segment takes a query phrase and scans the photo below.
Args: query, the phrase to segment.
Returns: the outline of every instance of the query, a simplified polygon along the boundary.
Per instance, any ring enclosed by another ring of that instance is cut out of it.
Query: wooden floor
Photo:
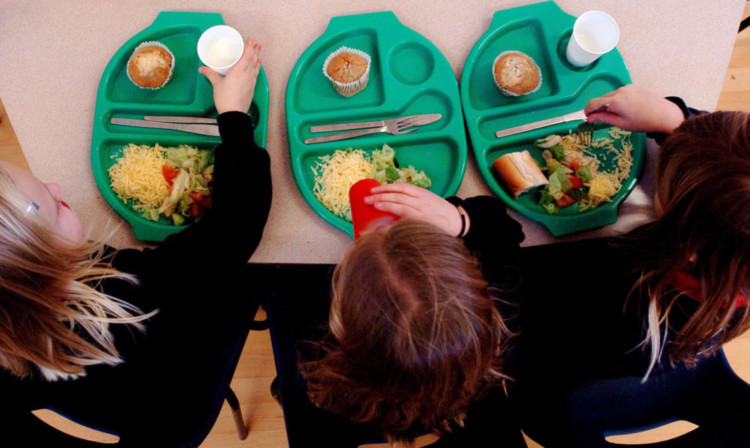
[[[223,409],[213,429],[201,447],[206,448],[279,448],[287,446],[282,410],[270,395],[269,388],[275,373],[274,361],[268,332],[251,332],[248,339],[233,380],[232,385],[240,401],[245,418],[249,425],[249,436],[244,442],[238,439],[231,413],[226,404]],[[750,29],[738,36],[717,109],[750,111]],[[733,367],[746,381],[750,381],[750,332],[725,346],[725,351]],[[22,166],[28,166],[10,128],[10,124],[0,102],[0,159],[7,160]],[[663,428],[637,440],[644,442],[668,438],[673,434],[683,432],[686,428],[678,426],[669,428]],[[108,441],[109,437],[91,436],[95,440]],[[746,7],[744,17],[750,16],[750,7]],[[528,445],[533,448],[540,446],[531,441]],[[78,435],[86,431],[71,430]],[[54,424],[71,427],[65,423]]]

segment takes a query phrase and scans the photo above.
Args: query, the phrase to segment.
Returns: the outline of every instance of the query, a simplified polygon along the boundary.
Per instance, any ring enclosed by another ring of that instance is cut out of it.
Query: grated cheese
[[[350,148],[345,151],[337,150],[331,155],[321,156],[312,168],[315,178],[313,192],[317,199],[328,209],[337,216],[351,220],[350,216],[349,190],[353,184],[360,180],[373,177],[375,173],[375,168],[363,150]]]
[[[125,202],[129,199],[134,199],[136,203],[132,206],[136,210],[146,210],[159,207],[169,195],[169,186],[163,175],[162,168],[165,156],[165,149],[157,144],[152,147],[145,145],[136,145],[132,143],[123,148],[123,156],[113,165],[108,170],[113,191]]]
[[[618,178],[618,174],[603,172],[597,172],[588,183],[589,189],[588,197],[580,201],[580,211],[597,207],[603,202],[610,202],[612,197],[618,192],[621,187],[621,182]]]
[[[579,201],[579,212],[594,208],[604,202],[610,202],[612,197],[620,191],[623,181],[628,178],[633,164],[632,155],[633,146],[630,140],[631,132],[613,126],[608,133],[608,137],[601,137],[591,142],[591,148],[603,149],[610,153],[614,154],[615,167],[608,172],[600,171],[600,160],[594,155],[587,151],[586,146],[581,143],[576,134],[563,135],[561,144],[564,150],[566,159],[569,163],[574,160],[589,167],[592,173],[592,180],[583,184],[589,187],[588,197]],[[618,150],[614,145],[617,140],[621,141],[622,150]]]

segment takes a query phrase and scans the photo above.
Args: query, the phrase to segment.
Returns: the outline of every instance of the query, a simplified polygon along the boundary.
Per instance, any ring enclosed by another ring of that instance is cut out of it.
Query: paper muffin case
[[[157,41],[145,41],[136,46],[131,55],[126,63],[125,67],[125,71],[128,78],[133,84],[142,89],[149,90],[158,90],[165,86],[171,79],[172,77],[175,65],[175,59],[174,55],[168,47],[161,43]],[[162,85],[157,87],[146,87],[138,85],[131,77],[128,68],[130,64],[130,61],[132,58],[140,49],[149,46],[154,46],[162,48],[167,51],[170,55],[172,59],[172,63],[170,67],[169,73],[166,79]]]
[[[491,67],[493,80],[498,89],[505,95],[508,96],[516,97],[533,93],[537,91],[541,87],[543,80],[542,73],[540,68],[534,59],[522,52],[515,50],[509,50],[501,53],[495,58]],[[522,55],[528,58],[533,62],[537,72],[538,76],[538,83],[536,87],[532,90],[528,92],[521,94],[514,93],[507,90],[500,85],[494,74],[496,65],[499,59],[504,56],[510,54],[517,54]]]
[[[362,90],[367,86],[369,79],[369,73],[371,65],[371,59],[370,55],[360,50],[354,49],[348,47],[342,46],[329,55],[324,62],[322,70],[325,77],[330,81],[337,92],[343,96],[350,97]],[[327,72],[327,67],[332,59],[342,53],[351,53],[359,56],[365,59],[367,63],[367,66],[364,74],[357,81],[350,83],[343,83],[335,80],[330,77]]]

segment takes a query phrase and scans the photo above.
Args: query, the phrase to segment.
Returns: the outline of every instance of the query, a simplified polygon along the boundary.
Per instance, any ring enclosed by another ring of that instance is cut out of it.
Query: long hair
[[[748,296],[750,277],[750,116],[741,112],[715,112],[687,120],[664,141],[657,161],[656,178],[656,198],[661,207],[661,214],[653,224],[630,235],[631,248],[641,259],[642,275],[634,290],[647,301],[646,323],[648,334],[645,343],[650,348],[651,359],[646,378],[658,362],[667,343],[670,363],[682,362],[692,366],[700,355],[711,355],[723,344],[750,328],[749,306],[737,306],[736,299],[738,295]],[[700,299],[696,310],[673,336],[669,332],[669,316],[682,292],[674,290],[670,282],[676,272],[688,273],[698,279],[701,285]]]
[[[477,262],[460,239],[446,235],[433,225],[402,219],[395,224],[364,235],[334,271],[332,302],[329,321],[334,343],[327,347],[319,359],[301,363],[311,400],[319,406],[356,422],[365,424],[395,443],[413,444],[415,438],[427,431],[449,429],[451,423],[461,424],[467,406],[490,385],[503,377],[501,350],[507,331],[490,295],[490,291]]]
[[[144,327],[138,322],[154,314],[144,315],[135,307],[96,289],[102,280],[112,278],[135,282],[135,278],[112,268],[104,255],[104,244],[85,240],[78,245],[64,240],[35,214],[26,212],[29,203],[11,176],[0,168],[0,365],[18,377],[26,377],[36,372],[51,381],[84,375],[86,366],[98,364],[118,364],[120,359],[108,326],[112,323],[130,323],[140,330]]]

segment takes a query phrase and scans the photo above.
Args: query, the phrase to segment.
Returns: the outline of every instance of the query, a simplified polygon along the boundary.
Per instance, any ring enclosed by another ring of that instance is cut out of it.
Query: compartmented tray
[[[221,142],[221,138],[187,133],[171,130],[130,127],[109,124],[112,116],[141,119],[146,115],[174,115],[216,117],[217,113],[214,107],[212,85],[197,70],[202,64],[197,56],[196,47],[200,35],[207,29],[215,25],[224,24],[222,15],[215,13],[175,12],[161,12],[151,25],[127,41],[114,55],[105,69],[98,88],[92,135],[91,154],[92,171],[98,188],[107,203],[132,226],[136,239],[144,241],[161,241],[171,234],[181,231],[187,226],[175,226],[162,217],[156,222],[147,220],[131,208],[132,202],[125,203],[111,190],[108,170],[122,154],[122,148],[129,143],[168,146],[186,144],[211,150]],[[175,56],[175,66],[172,79],[160,90],[140,89],[129,80],[126,73],[127,61],[137,45],[145,41],[157,41],[167,46]],[[257,120],[254,137],[257,144],[262,147],[266,146],[268,115],[269,91],[266,75],[261,67],[249,113]]]
[[[423,170],[432,180],[431,191],[444,197],[452,195],[458,190],[466,168],[467,144],[456,77],[448,62],[436,47],[424,37],[402,24],[392,11],[333,17],[326,30],[300,57],[291,73],[286,92],[286,114],[291,166],[295,181],[304,199],[323,219],[352,236],[352,224],[328,211],[313,194],[314,176],[312,169],[319,157],[349,147],[370,152],[387,144],[395,149],[397,160],[402,168],[411,164],[418,170]],[[351,122],[379,120],[401,116],[439,112],[443,118],[408,134],[398,135],[379,133],[357,138],[317,144],[305,144],[304,140],[315,135],[309,132],[310,126]],[[370,79],[366,88],[350,98],[339,96],[321,70],[326,57],[343,45],[366,52],[371,56]]]
[[[580,121],[560,124],[502,138],[495,138],[496,131],[569,113],[583,109],[590,100],[632,82],[620,53],[615,49],[604,55],[589,66],[577,68],[569,64],[564,56],[576,17],[563,12],[552,0],[527,6],[498,11],[494,14],[490,27],[475,45],[466,60],[461,79],[461,100],[469,134],[480,173],[492,191],[496,194],[511,208],[526,217],[544,224],[556,236],[608,225],[616,222],[620,205],[634,188],[640,175],[646,154],[646,135],[633,132],[631,139],[633,146],[633,165],[629,176],[611,202],[605,203],[594,209],[580,212],[577,204],[565,208],[555,215],[548,215],[538,203],[538,193],[528,193],[515,200],[491,166],[493,161],[507,152],[527,150],[540,162],[542,150],[533,146],[533,140],[555,133],[564,134],[573,131]],[[507,97],[500,92],[493,80],[492,66],[497,55],[506,50],[521,51],[535,60],[542,72],[543,84],[537,92],[518,97]],[[600,125],[594,133],[594,138],[606,137],[610,127]],[[608,170],[610,163],[605,162],[602,166]]]

